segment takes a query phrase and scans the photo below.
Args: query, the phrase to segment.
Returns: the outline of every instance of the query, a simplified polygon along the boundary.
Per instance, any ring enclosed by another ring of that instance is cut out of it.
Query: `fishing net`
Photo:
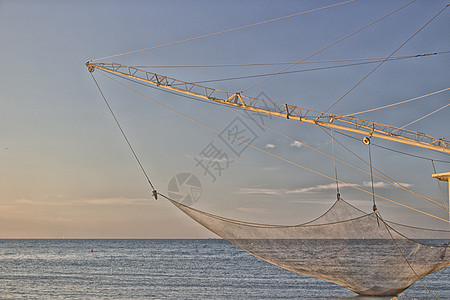
[[[420,278],[450,265],[450,251],[447,251],[449,232],[426,230],[384,221],[377,212],[366,213],[354,207],[344,200],[340,199],[322,216],[310,222],[301,225],[291,226],[268,225],[237,221],[204,212],[169,199],[168,200],[193,219],[211,231],[235,245],[262,259],[275,265],[294,272],[339,284],[361,295],[396,295],[410,286]],[[423,243],[419,240],[413,240],[400,233],[401,228],[418,237],[448,239],[439,241],[443,245],[431,245]]]

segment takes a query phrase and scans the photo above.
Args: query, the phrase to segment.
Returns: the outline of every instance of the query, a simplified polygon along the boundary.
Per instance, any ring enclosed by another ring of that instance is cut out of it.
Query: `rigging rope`
[[[405,155],[417,158],[419,159],[428,160],[432,159],[432,158],[420,156],[405,152],[382,146],[380,145],[374,144],[374,146],[390,151]],[[352,138],[355,140],[360,140],[360,138],[355,136],[356,135],[351,135],[348,133],[341,132],[339,131],[335,131],[338,133],[347,137]],[[444,163],[450,163],[450,161],[435,159],[433,159],[434,161]],[[443,155],[448,155],[450,156],[449,154],[443,153]]]
[[[447,212],[450,206],[441,203],[405,187],[405,186],[391,178],[379,170],[372,166],[372,168],[382,175],[384,176],[384,178],[368,172],[354,165],[340,159],[339,159],[334,155],[332,156],[322,151],[307,144],[289,136],[281,132],[254,119],[252,119],[230,107],[220,104],[222,106],[234,112],[239,115],[248,119],[274,132],[290,139],[295,142],[298,142],[307,147],[326,156],[327,156],[356,169],[362,172],[370,175],[382,180],[386,180],[395,186],[405,190],[409,192]],[[360,157],[353,152],[327,132],[326,128],[319,126],[323,131],[331,137],[333,141],[335,140],[345,149],[354,156],[364,163],[369,166],[370,164]],[[391,149],[379,146],[387,150],[391,150]],[[337,173],[336,176],[336,183],[341,182],[337,180]],[[341,134],[346,135],[346,134],[336,131],[336,132]],[[312,126],[317,126],[312,124],[306,124]],[[350,184],[344,183],[346,185]],[[422,158],[425,159],[429,158]]]
[[[115,80],[104,73],[99,73],[111,80],[134,93],[143,97],[162,107],[194,122],[215,132],[220,133],[230,138],[262,152],[269,155],[291,164],[302,168],[316,174],[331,180],[336,180],[330,176],[290,160],[282,157],[266,150],[262,149],[247,142],[242,141],[235,137],[227,134],[206,124],[199,121],[182,113],[171,108],[131,88]],[[394,203],[398,205],[434,218],[435,218],[447,223],[450,223],[450,221],[439,217],[427,212],[418,209],[396,201],[380,195],[376,195],[381,199]],[[364,193],[372,194],[372,193],[355,185],[338,180],[338,182],[351,187]]]
[[[263,66],[284,65],[290,65],[296,62],[274,62],[272,63],[256,63],[234,64],[224,64],[202,65],[153,65],[155,66],[147,65],[135,65],[131,67],[138,68],[200,68],[233,67]],[[363,61],[379,61],[387,58],[385,57],[377,57],[373,58],[363,58],[341,59],[330,60],[312,61],[304,61],[300,63],[302,64],[330,63],[340,62]],[[450,53],[450,51],[440,51],[442,52],[437,52],[411,55],[393,56],[387,60],[398,60],[412,58],[416,58]]]
[[[299,73],[314,71],[334,69],[361,65],[370,64],[377,62],[378,61],[373,61],[375,62],[364,62],[349,64],[345,64],[333,66],[321,67],[305,69],[298,70],[292,71],[286,71],[274,73],[270,73],[251,75],[231,77],[218,79],[214,79],[197,81],[192,82],[190,82],[195,84],[208,83],[222,81],[238,80],[245,79],[264,77],[275,75],[281,75]]]
[[[232,111],[237,114],[250,120],[256,123],[260,126],[264,127],[293,141],[298,142],[307,147],[321,154],[334,159],[340,162],[357,170],[375,177],[382,180],[386,180],[393,185],[409,192],[447,212],[450,206],[441,203],[405,187],[405,186],[391,178],[376,168],[372,166],[372,168],[384,177],[381,177],[360,168],[352,164],[338,158],[334,154],[333,156],[296,139],[273,128],[254,119],[252,119],[246,115],[242,114],[236,110],[227,106],[220,104],[221,106]],[[362,162],[368,166],[370,166],[370,164],[356,154],[334,137],[326,130],[332,130],[329,128],[325,128],[321,126],[318,126],[320,128],[335,141],[340,144],[343,148]],[[376,146],[384,149],[389,150],[403,154],[408,154],[377,145]],[[348,137],[354,138],[353,137],[341,132],[335,130],[335,132],[339,133]],[[411,155],[411,156],[424,159],[429,160],[429,158],[421,157],[415,155]],[[316,125],[306,123],[306,125],[317,127]],[[442,162],[450,163],[446,161],[439,161]],[[354,139],[360,140],[358,137]]]
[[[328,45],[308,56],[287,67],[272,75],[252,85],[241,91],[241,93],[242,93],[260,84],[273,77],[302,62],[327,49],[335,45],[353,35],[363,30],[376,23],[407,6],[418,0],[414,0],[380,18],[359,29]]]
[[[436,177],[437,184],[440,191],[441,196],[442,200],[446,201],[445,200],[445,197],[441,187],[440,180],[437,178]],[[431,161],[434,173],[435,174],[437,173],[434,162],[432,159]]]
[[[371,181],[372,199],[373,204],[373,208],[372,208],[375,213],[377,210],[377,208],[375,200],[374,184],[373,175],[373,168],[372,159],[370,141],[370,137],[369,139],[368,149],[369,157],[370,173]]]
[[[402,129],[419,121],[439,111],[449,106],[450,106],[450,103],[449,103],[438,109],[420,118],[405,125],[394,131],[394,132],[400,130],[398,129]]]
[[[274,75],[283,75],[287,74],[300,73],[314,71],[334,69],[340,68],[357,66],[361,65],[372,64],[378,62],[379,62],[379,60],[377,61],[362,62],[349,64],[344,64],[332,66],[319,67],[292,71],[287,71],[276,73],[270,73],[260,74],[241,76],[232,77],[217,79],[213,79],[197,81],[190,82],[190,83],[197,84],[204,83],[208,83],[220,81],[224,81],[237,80],[253,78],[264,77]],[[177,86],[179,85],[175,85],[173,86]]]
[[[327,112],[358,86],[369,76],[382,65],[392,56],[421,31],[430,23],[442,13],[449,5],[447,5],[442,9],[418,30],[404,42],[397,48],[384,60],[373,69],[367,74],[350,89],[342,96],[333,103],[329,108],[324,111],[325,113]]]
[[[127,137],[113,111],[99,85],[97,81],[93,75],[91,71],[90,73],[103,99],[116,124],[120,130],[120,131],[133,155],[136,160],[149,184],[152,189],[152,194],[156,201],[157,197],[157,193],[151,181],[137,155]]]
[[[333,131],[331,128],[331,139],[332,143],[333,159],[334,164],[335,180],[337,197],[338,201],[340,198],[340,194],[338,180],[337,180],[338,178],[336,162],[335,148],[334,144]]]
[[[281,17],[259,22],[253,24],[237,27],[231,29],[225,30],[218,32],[190,38],[155,46],[142,49],[104,57],[95,59],[91,61],[95,61],[112,58],[125,55],[154,49],[167,46],[195,40],[199,39],[213,36],[234,31],[248,28],[268,23],[285,19],[304,14],[314,12],[333,7],[357,1],[358,0],[350,0],[322,7],[301,12]]]
[[[445,211],[448,211],[449,207],[448,205],[440,203],[432,199],[405,187],[404,185],[396,181],[376,168],[372,164],[372,168],[384,177],[381,177],[375,174],[366,171],[358,167],[344,161],[342,162],[358,170],[382,180],[386,180],[393,185],[411,193]],[[368,166],[371,166],[367,162],[352,151],[338,140],[333,137],[327,132],[326,128],[320,127],[323,131],[334,139],[346,150],[355,157]],[[347,135],[338,131],[335,132],[351,137]],[[384,147],[377,146],[388,150],[392,150]],[[361,140],[358,137],[357,140]],[[369,144],[372,145],[372,142]],[[315,150],[318,151],[320,150]]]
[[[410,102],[424,98],[430,96],[444,92],[450,90],[450,87],[437,91],[433,92],[420,96],[410,99],[387,105],[376,108],[371,109],[363,111],[353,113],[345,115],[343,116],[356,116],[356,115],[370,112],[388,108],[394,106]]]

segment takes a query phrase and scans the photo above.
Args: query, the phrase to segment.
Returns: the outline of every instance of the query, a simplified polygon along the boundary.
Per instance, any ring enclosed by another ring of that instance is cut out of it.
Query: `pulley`
[[[370,138],[368,137],[364,137],[362,140],[365,145],[369,145],[370,143]]]
[[[95,69],[95,67],[89,63],[92,61],[87,61],[85,65],[88,67],[88,71],[91,73],[93,73]]]

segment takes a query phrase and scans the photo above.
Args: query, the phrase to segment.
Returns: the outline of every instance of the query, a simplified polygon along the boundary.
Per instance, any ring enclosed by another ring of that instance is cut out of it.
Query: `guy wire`
[[[155,191],[155,189],[144,168],[132,146],[121,126],[112,109],[108,102],[99,85],[92,73],[90,73],[102,97],[118,128],[120,129],[121,133],[125,140],[139,166],[146,178],[149,184],[153,191]],[[154,196],[156,194],[153,192]]]

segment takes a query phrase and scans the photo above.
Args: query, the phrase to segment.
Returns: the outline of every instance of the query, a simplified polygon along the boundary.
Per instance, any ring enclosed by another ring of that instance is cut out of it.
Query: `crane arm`
[[[446,153],[450,153],[450,142],[422,133],[373,122],[348,116],[342,116],[303,108],[296,106],[269,101],[245,96],[238,93],[233,93],[210,88],[161,75],[136,68],[115,63],[104,62],[94,63],[88,61],[86,65],[91,73],[97,69],[123,76],[148,83],[164,88],[210,101],[257,112],[313,124],[329,128],[360,134],[365,136],[381,138],[387,140],[434,150]],[[365,138],[365,143],[370,142]]]

